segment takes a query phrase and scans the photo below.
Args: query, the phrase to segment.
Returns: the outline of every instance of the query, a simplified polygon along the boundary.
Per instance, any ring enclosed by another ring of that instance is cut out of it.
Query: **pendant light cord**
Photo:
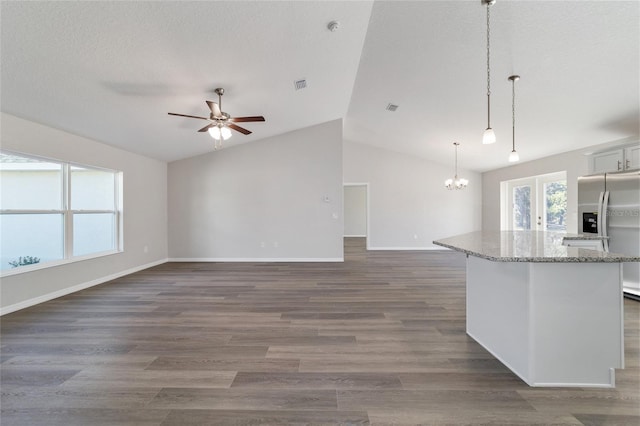
[[[487,2],[487,35],[487,115],[488,123],[487,128],[490,128],[490,97],[491,93],[490,88],[490,3]]]
[[[512,149],[515,153],[515,84],[516,78],[512,79]]]

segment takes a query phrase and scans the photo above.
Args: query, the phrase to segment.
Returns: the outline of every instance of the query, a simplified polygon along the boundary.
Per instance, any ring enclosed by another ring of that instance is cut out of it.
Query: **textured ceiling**
[[[346,139],[416,155],[449,165],[453,157],[452,141],[460,141],[460,166],[480,171],[506,166],[511,144],[511,73],[523,76],[516,84],[517,148],[523,161],[619,139],[639,137],[640,3],[636,1],[498,1],[492,8],[492,121],[499,143],[482,147],[481,138],[486,122],[485,9],[478,0],[466,1],[427,1],[149,2],[1,2],[1,109],[5,112],[166,161],[197,155],[212,150],[212,138],[196,131],[205,124],[198,120],[168,116],[166,112],[207,115],[206,99],[215,100],[214,88],[224,86],[223,110],[233,115],[265,115],[266,123],[246,123],[253,135],[235,134],[227,145],[251,141],[343,117]],[[294,79],[305,78],[309,88],[295,92]],[[331,33],[325,26],[332,20],[341,21],[339,30]],[[400,105],[396,112],[385,111],[388,102]]]

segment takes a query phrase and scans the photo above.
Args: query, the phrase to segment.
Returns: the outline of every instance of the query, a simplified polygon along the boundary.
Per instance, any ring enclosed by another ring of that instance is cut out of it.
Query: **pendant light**
[[[519,81],[520,77],[519,75],[512,75],[507,78],[512,82],[512,150],[507,161],[511,162],[515,162],[519,161],[519,155],[515,148],[515,81]]]
[[[491,144],[496,142],[496,135],[491,127],[490,120],[490,93],[491,95],[490,86],[490,6],[494,4],[496,0],[481,0],[482,4],[486,5],[486,10],[487,30],[486,34],[487,40],[487,110],[487,127],[483,134],[482,144]]]
[[[463,178],[458,178],[457,159],[457,152],[459,144],[457,141],[452,144],[455,146],[455,171],[453,179],[447,179],[445,182],[445,187],[450,190],[457,189],[455,190],[464,189],[468,184],[468,180]]]

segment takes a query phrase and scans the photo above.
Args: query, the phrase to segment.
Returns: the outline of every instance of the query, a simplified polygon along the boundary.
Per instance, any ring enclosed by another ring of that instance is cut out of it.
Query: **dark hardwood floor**
[[[626,369],[617,371],[617,389],[559,388],[530,388],[465,334],[465,256],[449,251],[409,252],[365,252],[361,239],[347,239],[344,263],[168,263],[5,316],[1,320],[1,425],[213,425],[280,424],[575,425],[640,425],[640,302],[625,300]]]

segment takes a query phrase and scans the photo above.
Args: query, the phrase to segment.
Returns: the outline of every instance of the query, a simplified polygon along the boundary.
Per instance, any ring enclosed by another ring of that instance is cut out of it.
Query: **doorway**
[[[345,246],[349,240],[354,243],[364,245],[368,248],[369,226],[369,190],[368,183],[345,183],[343,188],[344,224],[343,235],[345,239]]]
[[[567,192],[566,171],[501,182],[501,230],[507,230],[566,231]]]

